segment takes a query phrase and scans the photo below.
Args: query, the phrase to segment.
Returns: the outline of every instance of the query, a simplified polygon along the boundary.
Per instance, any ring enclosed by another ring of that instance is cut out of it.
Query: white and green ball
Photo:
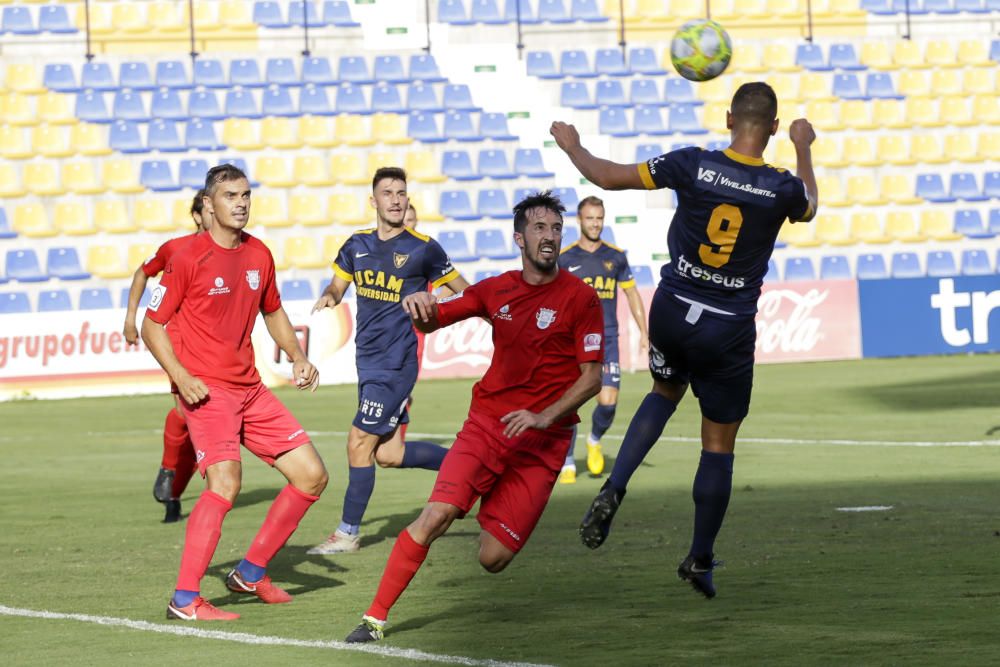
[[[717,22],[701,19],[688,22],[681,26],[673,38],[671,45],[671,61],[677,72],[686,79],[699,82],[713,79],[724,72],[732,58],[732,42],[726,31]]]

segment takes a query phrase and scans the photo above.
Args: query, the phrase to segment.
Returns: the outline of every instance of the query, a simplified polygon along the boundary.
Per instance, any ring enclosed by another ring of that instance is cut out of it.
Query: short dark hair
[[[545,208],[558,214],[561,220],[566,208],[557,196],[550,190],[536,192],[527,196],[515,205],[513,209],[514,219],[514,231],[518,233],[523,233],[527,223],[527,212],[536,208]]]
[[[193,217],[196,214],[201,215],[204,207],[203,198],[205,195],[205,190],[203,187],[195,194],[190,207],[190,213]]]
[[[372,188],[373,192],[380,181],[385,179],[398,180],[406,183],[407,177],[405,170],[399,167],[380,167],[375,173],[372,182]]]
[[[581,213],[584,206],[598,206],[604,208],[603,200],[596,196],[589,196],[579,201],[577,209],[578,218]]]
[[[777,116],[777,97],[771,86],[764,82],[749,82],[740,86],[733,97],[730,110],[735,124],[745,124],[770,129]]]
[[[417,209],[415,207],[412,203],[408,203],[408,210],[412,210],[413,211],[415,216],[418,215]]]
[[[207,172],[204,192],[204,196],[212,196],[218,184],[243,179],[249,180],[246,174],[238,167],[234,165],[226,163],[213,167]]]

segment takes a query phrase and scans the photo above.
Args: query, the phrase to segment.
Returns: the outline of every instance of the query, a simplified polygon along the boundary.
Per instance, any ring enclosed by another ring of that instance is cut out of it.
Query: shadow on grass
[[[936,379],[932,382],[911,382],[907,381],[873,386],[859,386],[855,391],[862,394],[892,410],[911,412],[944,411],[958,409],[998,407],[997,398],[1000,393],[1000,380],[995,372],[986,372],[958,375]],[[1000,421],[1000,409],[998,409],[998,421]]]

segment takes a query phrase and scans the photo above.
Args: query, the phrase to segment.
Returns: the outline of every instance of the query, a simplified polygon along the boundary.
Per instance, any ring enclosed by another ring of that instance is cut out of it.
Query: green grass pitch
[[[478,523],[466,518],[433,546],[428,560],[394,610],[384,645],[470,659],[576,665],[886,665],[995,664],[1000,651],[997,635],[1000,438],[1000,355],[758,366],[753,406],[737,447],[733,498],[716,550],[726,565],[715,574],[719,597],[707,602],[677,580],[674,569],[689,545],[692,520],[691,482],[698,458],[699,417],[695,400],[689,394],[634,480],[607,544],[593,552],[581,546],[576,525],[601,482],[585,474],[582,438],[577,450],[578,484],[557,487],[535,535],[509,569],[497,576],[483,572],[476,561]],[[150,496],[160,452],[159,430],[171,401],[167,395],[0,404],[0,565],[0,606],[95,615],[165,624],[164,610],[175,579],[185,524],[161,525],[162,508]],[[430,472],[381,470],[366,518],[362,552],[332,558],[304,554],[337,524],[347,475],[343,440],[357,400],[353,386],[335,386],[310,395],[282,389],[279,394],[313,435],[331,473],[331,486],[272,564],[271,575],[297,597],[292,604],[272,607],[228,595],[221,578],[242,555],[283,479],[253,457],[245,458],[244,490],[224,526],[222,539],[202,589],[207,598],[244,616],[235,623],[200,628],[308,640],[340,640],[352,629],[371,599],[395,536],[419,512],[434,479]],[[7,665],[208,665],[424,664],[419,661],[316,647],[261,646],[84,623],[0,615],[0,650]],[[426,381],[416,387],[412,432],[446,435],[457,431],[468,408],[470,381]],[[644,374],[625,375],[617,419],[605,443],[610,467],[628,420],[650,383]],[[837,507],[892,505],[888,512],[842,513]],[[186,514],[203,484],[196,478],[183,501]],[[592,405],[581,411],[587,424]]]

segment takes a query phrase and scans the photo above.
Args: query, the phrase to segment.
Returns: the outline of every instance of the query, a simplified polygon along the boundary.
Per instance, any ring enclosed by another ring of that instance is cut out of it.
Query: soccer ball
[[[673,38],[671,45],[671,61],[677,72],[686,79],[699,82],[710,80],[722,74],[727,67],[732,57],[732,44],[729,36],[722,26],[713,21],[701,19],[688,22],[681,26]]]

